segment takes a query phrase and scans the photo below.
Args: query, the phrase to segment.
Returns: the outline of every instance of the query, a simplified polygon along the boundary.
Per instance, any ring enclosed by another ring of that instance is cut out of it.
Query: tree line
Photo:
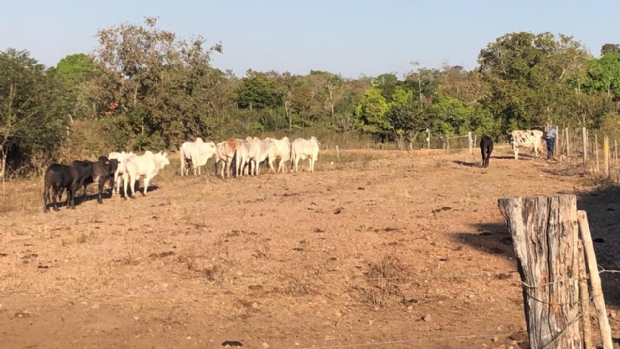
[[[222,44],[208,45],[204,37],[179,38],[175,33],[160,29],[155,18],[149,17],[139,24],[125,23],[98,31],[98,47],[92,53],[68,55],[51,68],[42,65],[26,51],[10,48],[0,52],[0,172],[17,175],[40,174],[50,162],[100,155],[112,150],[176,149],[182,142],[200,137],[214,140],[259,135],[317,136],[347,142],[366,140],[378,142],[396,142],[401,148],[422,142],[427,133],[456,137],[471,131],[501,139],[508,130],[541,126],[550,121],[566,127],[586,127],[597,130],[617,130],[620,95],[620,44],[604,44],[597,59],[577,40],[562,34],[520,32],[504,34],[480,50],[477,67],[471,70],[445,64],[440,68],[425,68],[411,61],[411,70],[401,79],[395,73],[349,78],[324,71],[311,71],[306,75],[295,75],[287,72],[247,70],[245,78],[238,78],[231,72],[214,68],[211,64],[212,55],[223,53]]]

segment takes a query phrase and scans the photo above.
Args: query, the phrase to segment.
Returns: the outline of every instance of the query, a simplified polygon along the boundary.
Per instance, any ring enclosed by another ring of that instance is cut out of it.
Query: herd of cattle
[[[286,163],[298,173],[299,160],[309,159],[309,171],[314,173],[314,167],[318,156],[320,144],[314,135],[309,139],[297,138],[291,143],[287,136],[281,139],[249,137],[245,139],[232,139],[216,144],[212,142],[205,142],[199,137],[193,142],[184,142],[180,148],[181,175],[187,175],[191,166],[195,175],[199,175],[202,167],[214,156],[216,172],[221,168],[221,177],[225,179],[224,168],[229,178],[233,167],[235,177],[246,175],[259,175],[259,164],[267,161],[270,170],[276,173],[284,172]],[[85,197],[87,185],[91,183],[98,183],[98,203],[102,203],[102,194],[105,183],[109,181],[112,192],[120,194],[120,186],[123,181],[124,197],[134,197],[136,182],[143,177],[144,183],[143,195],[146,196],[149,182],[166,166],[170,164],[167,153],[163,151],[156,153],[147,150],[143,155],[127,152],[111,152],[107,157],[102,155],[97,161],[75,160],[69,165],[55,163],[46,168],[43,194],[44,212],[49,211],[48,203],[52,201],[54,210],[58,211],[58,204],[65,189],[67,193],[66,206],[75,209],[74,197],[77,191],[83,187]],[[275,161],[279,159],[278,170],[273,169]],[[131,196],[127,189],[131,183]]]
[[[222,178],[231,177],[231,168],[236,176],[259,175],[259,165],[264,162],[268,163],[269,170],[277,174],[285,171],[287,161],[290,169],[298,172],[298,161],[308,159],[310,172],[314,172],[320,145],[316,137],[312,136],[309,140],[297,137],[291,144],[287,136],[281,139],[250,137],[243,139],[230,139],[221,143],[205,142],[199,138],[192,142],[184,142],[180,148],[181,176],[188,175],[191,167],[195,175],[200,175],[202,167],[206,166],[209,159],[215,158],[215,168]],[[112,192],[120,194],[120,186],[122,181],[124,189],[124,198],[134,197],[136,182],[143,177],[144,181],[143,195],[146,196],[149,183],[165,166],[170,164],[167,153],[163,151],[156,153],[147,150],[143,155],[127,152],[111,152],[107,157],[102,155],[97,161],[75,160],[69,165],[55,163],[48,167],[45,174],[43,197],[45,213],[49,210],[48,203],[52,201],[54,210],[58,210],[58,204],[65,189],[67,193],[66,205],[71,208],[75,208],[74,198],[77,190],[83,187],[85,197],[87,184],[98,183],[98,203],[102,203],[102,194],[105,182],[109,181]],[[519,148],[529,148],[538,156],[539,150],[543,143],[545,134],[541,129],[510,131],[508,137],[517,160]],[[482,159],[482,167],[488,167],[490,156],[493,150],[493,142],[491,137],[483,135],[480,144]],[[277,172],[273,165],[279,160]],[[131,195],[128,190],[131,184]]]

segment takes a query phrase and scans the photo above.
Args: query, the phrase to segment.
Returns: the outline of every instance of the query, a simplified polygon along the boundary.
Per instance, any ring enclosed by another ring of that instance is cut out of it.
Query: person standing
[[[557,133],[557,129],[555,125],[551,124],[549,130],[548,130],[546,135],[547,151],[547,160],[552,160],[554,159],[554,155],[555,143]]]

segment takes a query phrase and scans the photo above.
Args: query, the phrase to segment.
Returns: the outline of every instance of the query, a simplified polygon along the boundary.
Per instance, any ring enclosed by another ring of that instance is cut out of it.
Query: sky
[[[324,70],[354,78],[363,75],[374,76],[392,71],[400,77],[412,68],[409,62],[418,61],[422,67],[440,68],[443,62],[471,69],[475,67],[480,50],[506,33],[522,31],[571,35],[586,46],[597,57],[604,43],[620,43],[620,22],[616,19],[620,11],[620,0],[520,0],[330,0],[205,0],[201,1],[171,0],[117,0],[95,1],[57,0],[28,0],[2,5],[0,16],[0,50],[11,48],[28,50],[34,58],[51,67],[68,54],[92,52],[98,45],[96,32],[125,22],[141,24],[146,16],[159,16],[159,27],[186,38],[199,33],[212,44],[220,41],[223,46],[223,54],[214,54],[212,63],[216,68],[232,70],[241,78],[249,68],[258,71],[273,70],[305,75],[312,70]]]

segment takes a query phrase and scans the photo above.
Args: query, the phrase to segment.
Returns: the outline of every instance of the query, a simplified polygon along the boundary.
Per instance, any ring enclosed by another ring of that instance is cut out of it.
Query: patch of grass
[[[364,273],[367,285],[354,288],[360,301],[365,304],[376,306],[387,306],[402,300],[404,296],[399,286],[409,275],[406,267],[402,264],[398,258],[388,255],[377,261],[371,261],[367,263],[367,269]]]

